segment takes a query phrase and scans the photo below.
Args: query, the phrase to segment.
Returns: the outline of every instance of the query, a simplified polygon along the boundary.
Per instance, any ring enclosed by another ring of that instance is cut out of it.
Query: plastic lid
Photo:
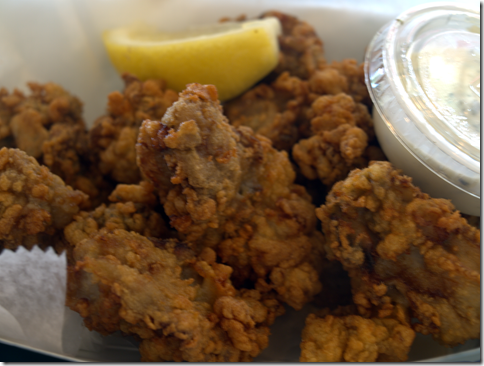
[[[388,37],[387,60],[390,73],[397,89],[419,129],[440,147],[450,153],[455,153],[449,146],[455,146],[464,154],[480,163],[480,96],[476,92],[476,84],[480,85],[480,14],[452,5],[437,7],[415,8],[399,16],[390,31]]]
[[[385,119],[393,133],[407,148],[415,156],[438,175],[471,194],[480,195],[480,9],[467,9],[457,4],[443,3],[433,3],[413,8],[403,13],[378,33],[370,44],[366,58],[366,78],[375,106]],[[469,177],[476,182],[469,183]]]

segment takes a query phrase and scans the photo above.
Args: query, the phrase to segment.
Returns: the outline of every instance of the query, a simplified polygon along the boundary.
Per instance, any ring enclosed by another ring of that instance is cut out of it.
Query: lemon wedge
[[[228,100],[242,93],[274,69],[278,62],[279,49],[277,37],[281,32],[281,26],[277,18],[266,18],[260,20],[222,23],[206,27],[179,32],[169,33],[146,27],[125,27],[106,31],[103,35],[103,40],[111,61],[119,73],[129,72],[142,80],[153,78],[161,78],[165,80],[168,88],[181,92],[189,83],[212,84],[217,87],[220,100]]]

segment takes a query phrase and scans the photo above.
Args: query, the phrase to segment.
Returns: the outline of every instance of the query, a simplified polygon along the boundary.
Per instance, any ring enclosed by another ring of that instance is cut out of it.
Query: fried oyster
[[[376,312],[381,319],[393,312],[396,305],[407,309],[416,322],[412,324],[413,329],[424,334],[430,334],[442,344],[453,346],[480,336],[480,231],[466,222],[448,200],[431,198],[411,184],[411,178],[399,174],[388,162],[373,162],[368,168],[351,172],[347,179],[335,184],[327,198],[326,204],[317,209],[316,213],[322,224],[322,230],[326,238],[325,247],[329,259],[340,261],[351,277],[354,301],[361,315],[368,316]]]
[[[9,149],[4,147],[0,151],[0,249],[15,249],[21,245],[29,249],[36,245],[45,248],[51,246],[59,253],[64,247],[62,233],[65,226],[69,224],[88,199],[87,195],[70,187],[65,185],[61,178],[49,172],[48,168],[39,165],[33,157],[29,157],[25,152],[17,149]]]
[[[0,89],[0,147],[6,147],[19,148],[49,168],[52,173],[61,177],[66,184],[89,195],[90,201],[85,203],[85,207],[95,207],[106,199],[113,186],[100,173],[92,163],[93,157],[89,148],[88,132],[82,116],[82,102],[55,83],[38,84],[40,83],[28,83],[31,92],[28,96],[18,90],[8,93],[6,89]]]
[[[321,317],[311,313],[306,320],[306,325],[302,334],[300,362],[389,362],[406,361],[408,353],[415,337],[415,333],[408,324],[401,324],[398,320],[389,318],[375,318],[367,319],[357,315],[328,315]]]
[[[237,292],[230,283],[231,268],[215,262],[215,253],[210,249],[205,249],[198,258],[187,244],[171,239],[148,238],[125,230],[103,228],[76,244],[73,250],[74,265],[68,267],[68,284],[67,305],[80,313],[89,329],[108,334],[118,331],[134,336],[140,341],[141,361],[202,361],[206,362],[221,361],[249,361],[268,345],[269,325],[273,321],[277,307],[259,301],[257,291]]]
[[[155,119],[162,118],[166,110],[177,98],[177,93],[167,88],[162,80],[152,80],[140,81],[135,77],[124,73],[125,90],[121,93],[116,91],[108,95],[107,114],[98,118],[89,132],[90,145],[98,159],[98,167],[101,173],[110,177],[114,182],[133,184],[138,183],[141,179],[140,173],[136,163],[136,155],[135,146],[140,125],[144,119]]]
[[[292,151],[293,157],[305,177],[312,180],[319,179],[325,185],[330,187],[337,181],[345,178],[352,169],[367,167],[369,160],[385,160],[384,156],[379,148],[370,144],[375,142],[375,136],[373,128],[373,122],[368,112],[367,107],[360,103],[356,103],[349,95],[342,93],[335,95],[327,95],[318,97],[306,112],[311,124],[312,136],[306,139],[299,140],[293,147]]]
[[[314,206],[304,188],[294,184],[295,175],[286,153],[275,150],[267,139],[254,133],[247,127],[233,128],[223,115],[215,87],[192,84],[180,94],[180,98],[167,112],[161,122],[148,120],[144,121],[140,131],[137,148],[139,166],[144,175],[157,187],[160,198],[172,226],[187,240],[196,244],[198,248],[212,247],[223,262],[234,269],[233,280],[237,287],[248,281],[255,283],[255,288],[263,292],[276,291],[280,299],[297,309],[312,298],[320,289],[318,274],[311,262],[319,251],[320,239],[315,233]]]

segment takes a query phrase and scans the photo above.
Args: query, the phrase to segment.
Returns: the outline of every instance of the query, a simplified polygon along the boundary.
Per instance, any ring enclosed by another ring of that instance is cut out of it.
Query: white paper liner
[[[66,287],[66,254],[57,255],[51,247],[45,253],[36,246],[30,251],[20,246],[16,252],[9,250],[4,250],[0,255],[0,337],[46,351],[73,355],[77,353],[80,343],[81,317],[65,307]]]

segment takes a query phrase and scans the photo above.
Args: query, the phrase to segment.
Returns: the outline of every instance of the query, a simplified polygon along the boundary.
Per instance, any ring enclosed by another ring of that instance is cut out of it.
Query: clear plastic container
[[[413,8],[403,13],[385,26],[375,35],[366,52],[365,65],[366,83],[374,104],[374,115],[376,133],[383,150],[393,165],[411,177],[416,185],[434,197],[447,198],[463,213],[480,216],[480,9],[468,9],[455,4],[433,3]]]

